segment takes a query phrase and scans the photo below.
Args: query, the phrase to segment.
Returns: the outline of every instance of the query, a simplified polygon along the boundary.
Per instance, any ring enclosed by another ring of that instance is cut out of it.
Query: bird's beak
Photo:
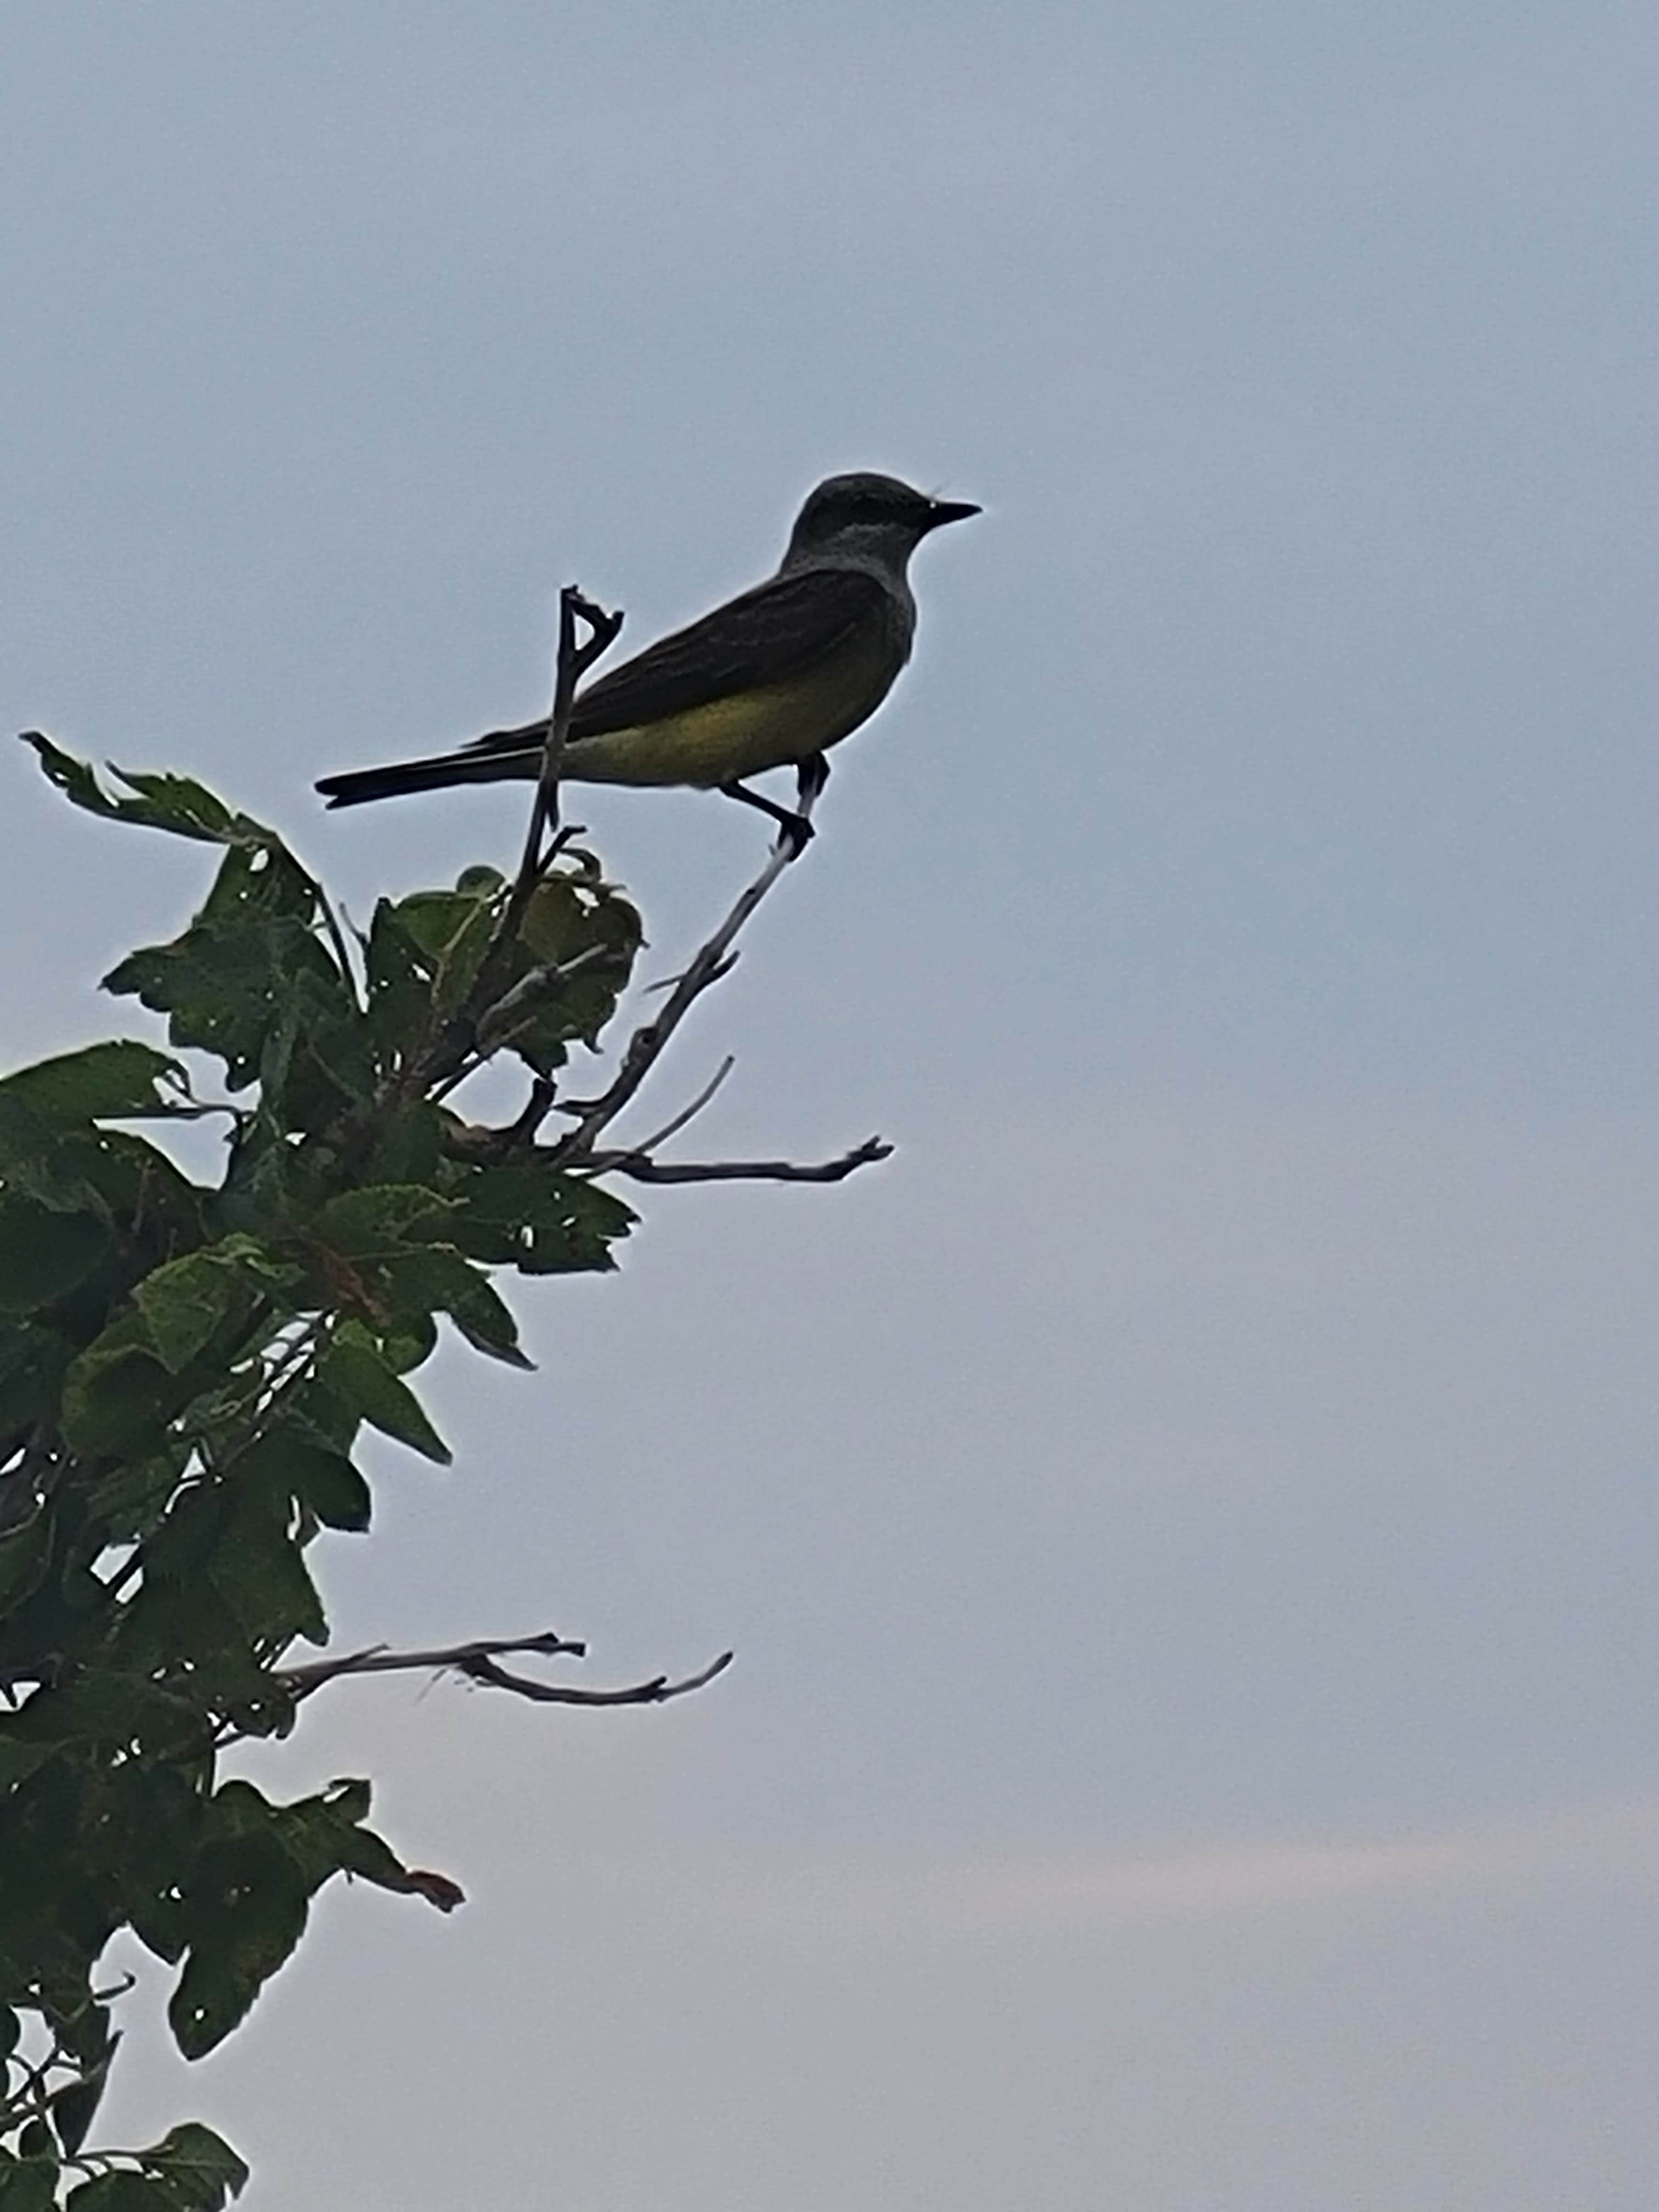
[[[924,527],[929,531],[950,523],[969,518],[982,512],[980,507],[973,503],[933,500]]]

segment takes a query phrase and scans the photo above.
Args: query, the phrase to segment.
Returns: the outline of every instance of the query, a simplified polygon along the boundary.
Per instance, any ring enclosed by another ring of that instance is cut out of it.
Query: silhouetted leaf
[[[239,2196],[251,2175],[248,2166],[216,2132],[198,2122],[175,2126],[161,2141],[138,2154],[147,2169],[160,2178],[171,2192],[167,2200],[171,2212],[221,2212],[229,2198]]]
[[[56,2156],[52,2154],[20,2160],[0,2149],[0,2212],[51,2212],[57,2201],[57,2185],[62,2169]]]
[[[125,1451],[147,1456],[160,1449],[166,1419],[185,1402],[187,1392],[155,1355],[147,1320],[135,1309],[120,1316],[68,1366],[63,1386],[63,1423],[65,1439],[73,1449],[97,1455]]]
[[[0,1095],[19,1100],[47,1123],[84,1122],[103,1118],[131,1118],[176,1113],[178,1096],[187,1095],[187,1079],[180,1062],[146,1044],[131,1040],[104,1042],[34,1064],[0,1079]]]
[[[615,1265],[608,1249],[611,1243],[627,1234],[637,1217],[624,1202],[586,1180],[563,1176],[538,1164],[470,1167],[455,1170],[450,1191],[464,1203],[447,1225],[446,1234],[465,1254],[488,1263],[514,1265],[527,1274],[606,1269]]]
[[[0,1200],[0,1310],[21,1312],[51,1304],[92,1273],[104,1259],[111,1246],[110,1229],[105,1219],[88,1213],[52,1210],[27,1198],[8,1194]]]
[[[240,1476],[270,1486],[280,1486],[324,1526],[340,1530],[362,1531],[369,1526],[371,1499],[368,1484],[347,1456],[304,1436],[292,1422],[284,1422],[258,1443],[240,1463]]]
[[[320,1364],[319,1379],[324,1388],[360,1419],[440,1464],[450,1464],[452,1457],[415,1397],[388,1365],[368,1331],[356,1322],[343,1324]]]
[[[101,2174],[73,2190],[64,2203],[77,2212],[175,2212],[176,2202],[160,2180],[130,2170]]]
[[[348,1258],[360,1258],[426,1243],[432,1235],[441,1234],[450,1202],[423,1184],[371,1186],[348,1192],[330,1201],[319,1214],[313,1224],[315,1234],[332,1249]]]
[[[513,1366],[528,1370],[532,1365],[519,1347],[517,1327],[512,1314],[484,1275],[451,1245],[432,1245],[399,1254],[380,1263],[374,1272],[395,1317],[412,1308],[416,1313],[447,1312],[474,1347]]]

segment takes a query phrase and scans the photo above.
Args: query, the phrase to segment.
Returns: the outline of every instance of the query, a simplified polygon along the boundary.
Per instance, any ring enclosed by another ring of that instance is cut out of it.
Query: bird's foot
[[[789,810],[733,780],[719,786],[722,794],[750,806],[765,814],[778,825],[778,841],[780,847],[787,850],[790,860],[799,857],[813,834],[812,825],[805,814]],[[805,778],[805,767],[800,773]]]

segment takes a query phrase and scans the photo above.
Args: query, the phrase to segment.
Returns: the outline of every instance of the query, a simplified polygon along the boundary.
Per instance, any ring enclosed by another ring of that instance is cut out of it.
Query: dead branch
[[[521,866],[464,1002],[443,1025],[439,1036],[398,1080],[406,1093],[416,1093],[439,1085],[449,1090],[477,1064],[478,1030],[495,1010],[495,994],[532,895],[566,840],[557,824],[557,790],[577,683],[618,635],[624,617],[604,611],[573,586],[562,590],[560,627],[553,704]],[[588,638],[578,642],[577,622],[588,626]]]
[[[547,1632],[528,1637],[480,1639],[441,1649],[400,1652],[378,1645],[333,1659],[273,1670],[274,1677],[300,1699],[330,1681],[344,1677],[396,1671],[457,1672],[482,1685],[506,1689],[533,1701],[583,1706],[606,1706],[661,1703],[702,1687],[731,1665],[734,1654],[728,1650],[700,1672],[678,1681],[664,1675],[616,1690],[596,1690],[543,1683],[507,1672],[495,1663],[497,1655],[508,1653],[584,1658],[587,1644]]]
[[[863,1166],[890,1158],[895,1147],[874,1136],[839,1158],[825,1163],[806,1164],[781,1161],[662,1163],[643,1151],[595,1153],[582,1164],[593,1173],[616,1173],[645,1183],[662,1184],[733,1180],[756,1180],[818,1184],[839,1182]]]
[[[544,850],[544,839],[549,830],[554,833],[553,852],[558,849],[558,791],[577,684],[614,641],[625,619],[621,611],[611,615],[585,597],[577,586],[567,586],[560,593],[560,625],[554,691],[540,772],[519,876],[509,899],[502,934],[509,941],[514,937],[526,905],[553,854]],[[589,636],[579,645],[575,629],[579,621],[588,626]]]
[[[550,1630],[525,1638],[477,1640],[449,1648],[398,1653],[380,1644],[333,1658],[273,1670],[275,1675],[298,1696],[305,1696],[328,1681],[346,1675],[404,1670],[441,1670],[459,1666],[470,1659],[504,1653],[532,1653],[538,1656],[585,1657],[588,1648],[584,1641],[566,1639]]]
[[[626,1047],[617,1074],[600,1097],[587,1105],[576,1126],[553,1147],[550,1157],[554,1165],[586,1164],[595,1139],[635,1095],[694,1002],[723,972],[732,944],[802,847],[786,835],[774,845],[758,876],[739,896],[721,924],[699,950],[675,986],[659,1015],[636,1029]],[[802,775],[800,817],[809,820],[818,787]]]
[[[687,1105],[659,1129],[632,1149],[641,1155],[651,1155],[665,1141],[684,1128],[710,1103],[735,1066],[735,1058],[728,1054],[723,1059],[713,1077]]]
[[[459,1670],[482,1685],[505,1689],[532,1701],[586,1707],[608,1707],[662,1703],[698,1690],[726,1671],[736,1656],[729,1650],[696,1674],[674,1681],[664,1675],[624,1688],[608,1691],[590,1691],[573,1686],[546,1684],[509,1673],[487,1656],[463,1662]]]

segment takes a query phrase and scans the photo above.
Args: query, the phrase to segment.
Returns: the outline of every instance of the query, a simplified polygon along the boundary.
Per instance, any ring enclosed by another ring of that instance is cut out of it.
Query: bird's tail
[[[322,779],[315,785],[331,808],[344,807],[389,797],[467,784],[535,776],[542,754],[541,733],[533,741],[519,749],[478,751],[469,748],[442,756],[360,771],[345,772]]]

